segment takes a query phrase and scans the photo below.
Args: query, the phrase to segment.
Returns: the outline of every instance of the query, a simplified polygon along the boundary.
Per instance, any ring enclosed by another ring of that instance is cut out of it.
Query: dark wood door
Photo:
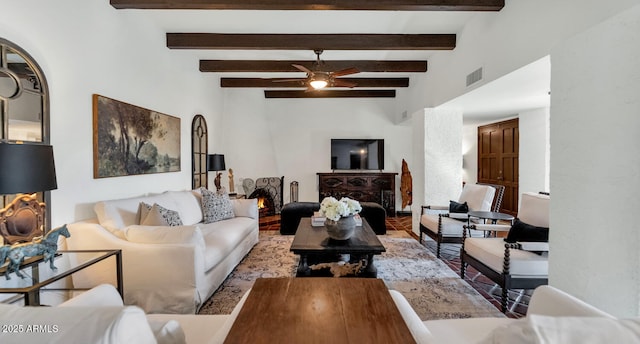
[[[505,185],[505,192],[500,212],[516,215],[518,207],[519,143],[518,118],[510,120],[478,127],[478,182]]]

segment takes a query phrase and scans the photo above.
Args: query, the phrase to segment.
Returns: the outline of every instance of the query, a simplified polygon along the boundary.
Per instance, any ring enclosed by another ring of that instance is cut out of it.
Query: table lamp
[[[52,145],[0,143],[0,195],[24,194],[47,191],[57,189],[57,184]],[[28,237],[33,233],[39,231],[39,228],[22,228],[26,226],[33,226],[34,222],[25,217],[28,211],[20,212],[21,203],[27,204],[25,200],[30,196],[26,195],[18,195],[14,201],[1,210],[0,214],[7,222],[3,227],[3,237],[24,235]],[[44,202],[41,207],[31,207],[29,211],[34,212],[37,218],[44,219]],[[8,221],[5,217],[12,219]]]
[[[222,173],[217,171],[222,171],[226,170],[225,162],[223,154],[209,154],[208,157],[208,171],[214,171],[218,172],[214,180],[214,183],[218,192],[221,188],[221,177]]]

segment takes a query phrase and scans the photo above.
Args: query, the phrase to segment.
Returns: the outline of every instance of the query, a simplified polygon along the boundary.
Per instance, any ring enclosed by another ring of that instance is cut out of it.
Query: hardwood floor
[[[472,267],[468,267],[465,278],[467,282],[498,309],[500,309],[501,288],[492,281],[481,274]],[[506,315],[511,318],[522,318],[526,313],[532,290],[514,290],[509,292],[509,300],[508,305],[510,309]],[[459,244],[443,244],[441,247],[441,259],[453,270],[459,273],[460,269]],[[417,236],[411,232],[412,222],[411,216],[397,216],[393,217],[387,217],[386,221],[387,231],[398,230],[406,231],[414,236],[417,241]],[[279,230],[279,216],[277,215],[264,219],[260,219],[260,230]],[[435,252],[435,242],[426,237],[425,246],[433,252]]]

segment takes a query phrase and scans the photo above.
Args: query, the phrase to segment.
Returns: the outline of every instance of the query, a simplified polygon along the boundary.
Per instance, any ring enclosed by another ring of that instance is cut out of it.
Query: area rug
[[[416,240],[403,231],[389,231],[387,235],[378,236],[387,250],[383,254],[374,258],[379,278],[383,279],[388,288],[401,292],[406,298],[422,320],[482,317],[504,317],[501,313],[466,282],[460,279],[458,275]],[[251,288],[255,280],[260,277],[294,277],[299,257],[288,251],[294,236],[284,236],[272,231],[261,231],[259,242],[236,268],[214,294],[200,309],[199,314],[229,314],[247,290]]]

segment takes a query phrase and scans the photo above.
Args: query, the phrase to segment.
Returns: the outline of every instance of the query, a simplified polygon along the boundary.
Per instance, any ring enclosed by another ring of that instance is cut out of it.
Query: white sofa
[[[156,195],[98,202],[94,208],[98,218],[68,224],[72,236],[66,240],[66,248],[72,250],[122,249],[124,300],[125,304],[139,306],[149,313],[195,313],[223,282],[228,275],[258,241],[258,214],[257,201],[253,199],[231,200],[235,217],[216,222],[204,224],[200,193],[196,190],[170,191]],[[139,226],[137,216],[140,202],[151,204],[156,203],[165,208],[177,211],[182,221],[183,227]],[[115,284],[115,270],[112,262],[106,261],[72,275],[75,288],[87,288],[104,283]]]
[[[153,343],[223,343],[249,293],[245,294],[230,315],[147,314],[145,318],[144,312],[136,306],[124,306],[115,288],[105,284],[94,288],[56,307],[19,307],[0,304],[0,324],[23,325],[23,333],[2,333],[2,343]],[[640,321],[636,319],[617,319],[551,286],[541,286],[536,289],[530,301],[527,317],[522,319],[493,318],[454,319],[421,321],[407,301],[399,292],[391,289],[390,293],[416,341],[420,343],[438,344],[477,343],[485,344],[494,343],[520,344],[525,343],[637,343],[640,339]],[[25,332],[25,326],[44,325],[39,331]]]

